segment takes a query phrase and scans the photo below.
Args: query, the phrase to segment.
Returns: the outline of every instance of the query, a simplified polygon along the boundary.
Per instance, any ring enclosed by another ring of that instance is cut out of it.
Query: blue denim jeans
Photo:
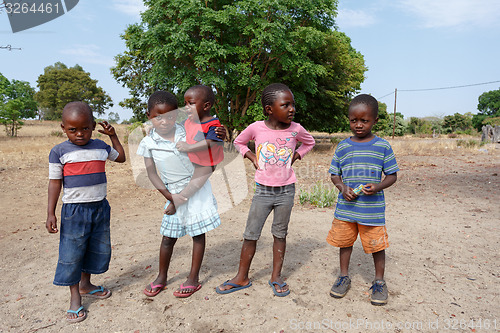
[[[93,274],[105,273],[108,269],[111,256],[110,227],[110,207],[107,200],[105,199],[101,201],[88,203],[62,204],[59,252],[59,257],[54,280],[54,285],[67,286],[76,284],[80,282],[82,272]]]
[[[295,191],[295,184],[291,184],[277,187],[273,187],[257,184],[256,189],[249,212],[246,228],[243,237],[248,240],[259,240],[264,225],[269,214],[273,211],[273,221],[271,229],[272,234],[278,238],[285,238],[287,234],[289,222],[294,201]]]

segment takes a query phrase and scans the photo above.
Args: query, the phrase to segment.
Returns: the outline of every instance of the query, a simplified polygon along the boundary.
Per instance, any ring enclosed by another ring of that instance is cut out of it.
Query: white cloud
[[[140,13],[145,11],[147,9],[146,8],[142,0],[113,0],[112,5],[114,9],[118,11],[137,18],[140,18]]]
[[[61,54],[70,55],[77,62],[81,64],[89,63],[92,64],[105,65],[110,67],[114,65],[113,57],[106,56],[99,53],[100,47],[91,43],[86,45],[82,44],[76,44],[71,47],[60,51]]]
[[[376,19],[366,11],[362,10],[341,9],[338,11],[338,15],[336,19],[336,23],[339,27],[341,29],[349,27],[364,27],[369,26],[375,23]]]
[[[446,27],[464,27],[468,26],[481,27],[490,27],[499,25],[500,9],[500,1],[496,0],[438,0],[401,0],[401,5],[405,11],[409,11],[417,15],[422,21],[422,25],[427,28]]]

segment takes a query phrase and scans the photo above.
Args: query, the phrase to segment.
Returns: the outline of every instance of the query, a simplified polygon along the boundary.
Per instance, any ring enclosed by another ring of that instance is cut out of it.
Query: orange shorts
[[[360,237],[365,253],[373,253],[381,251],[389,247],[387,231],[385,226],[367,226],[352,222],[343,221],[336,219],[334,219],[326,240],[330,244],[336,247],[343,248],[352,246],[356,240],[359,232]]]

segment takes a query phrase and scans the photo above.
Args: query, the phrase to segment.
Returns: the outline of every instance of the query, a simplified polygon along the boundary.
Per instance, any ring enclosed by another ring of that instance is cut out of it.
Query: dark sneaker
[[[369,289],[372,290],[371,300],[371,304],[374,305],[384,305],[387,303],[388,295],[388,291],[387,286],[384,280],[375,280],[372,285],[373,286]]]
[[[339,276],[333,285],[330,292],[330,296],[334,297],[335,298],[341,298],[345,296],[351,285],[351,279],[347,276]]]

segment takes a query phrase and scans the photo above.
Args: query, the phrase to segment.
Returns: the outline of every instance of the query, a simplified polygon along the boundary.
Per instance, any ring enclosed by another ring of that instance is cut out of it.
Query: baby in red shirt
[[[185,105],[185,110],[188,116],[184,124],[186,132],[186,142],[178,142],[176,146],[179,151],[188,153],[189,158],[195,168],[192,179],[188,186],[180,193],[174,196],[174,201],[184,202],[202,186],[210,176],[215,169],[216,165],[220,163],[224,159],[223,146],[223,140],[218,138],[216,134],[215,129],[222,126],[218,118],[212,116],[210,111],[215,102],[215,97],[211,88],[204,85],[197,85],[188,89],[184,95]]]

